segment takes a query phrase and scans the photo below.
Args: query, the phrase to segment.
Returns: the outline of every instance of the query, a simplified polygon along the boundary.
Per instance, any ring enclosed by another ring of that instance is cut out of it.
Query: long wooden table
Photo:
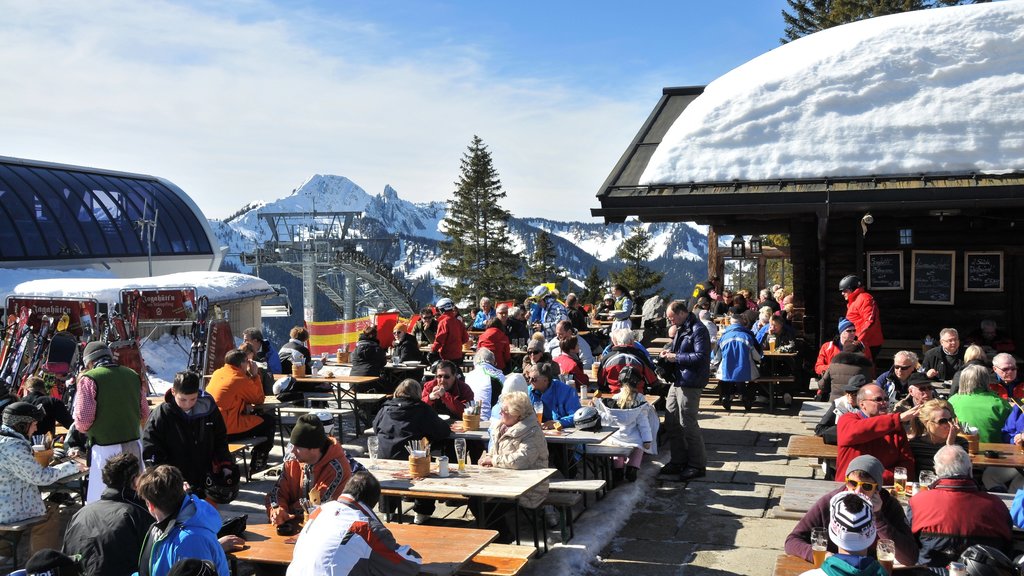
[[[979,453],[971,456],[972,465],[977,468],[992,467],[1002,467],[1024,469],[1024,454],[1014,445],[1002,443],[979,443]],[[825,444],[821,437],[809,435],[798,435],[790,437],[787,447],[787,454],[791,457],[806,457],[835,462],[838,454],[837,446]],[[985,451],[993,451],[998,453],[1001,457],[993,458],[985,455]]]
[[[441,576],[452,576],[476,554],[497,537],[497,531],[475,529],[387,523],[386,527],[390,530],[399,544],[411,546],[424,560],[419,573]],[[275,527],[269,524],[249,525],[243,537],[246,541],[245,549],[230,553],[233,574],[237,574],[237,561],[245,561],[258,564],[287,565],[291,562],[295,547],[294,543],[285,543],[290,537],[277,535]]]
[[[557,470],[548,468],[528,470],[520,470],[472,465],[466,466],[466,471],[460,474],[455,465],[450,466],[450,475],[446,478],[437,477],[437,465],[432,463],[430,476],[425,478],[413,478],[409,473],[409,464],[407,460],[380,459],[376,461],[374,469],[369,470],[378,480],[383,488],[416,492],[424,492],[462,496],[475,496],[508,500],[516,500],[529,490],[549,478]]]
[[[332,392],[338,408],[342,408],[343,404],[347,404],[353,410],[355,421],[355,433],[357,437],[363,428],[362,418],[358,409],[358,394],[355,388],[356,385],[369,385],[380,381],[381,377],[377,376],[352,376],[339,371],[344,371],[344,367],[331,369],[331,376],[307,376],[296,378],[296,382],[321,386],[326,391]],[[274,374],[275,380],[288,376],[283,374]]]

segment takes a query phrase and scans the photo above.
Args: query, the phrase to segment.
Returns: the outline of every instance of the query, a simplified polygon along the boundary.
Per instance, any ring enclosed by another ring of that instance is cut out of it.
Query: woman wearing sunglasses
[[[957,436],[960,430],[955,418],[955,412],[947,401],[938,399],[928,400],[923,404],[916,420],[912,421],[910,434],[910,446],[918,471],[925,470],[934,471],[933,459],[936,452],[943,446],[956,444],[967,450],[968,444],[966,440]]]
[[[855,492],[872,501],[877,538],[894,540],[896,560],[906,566],[917,565],[918,546],[899,501],[881,487],[884,470],[881,462],[873,456],[862,455],[853,459],[848,466],[845,482],[834,490],[822,496],[808,511],[785,540],[785,553],[803,558],[809,562],[813,561],[812,548],[810,540],[812,528],[827,528],[830,523],[830,500],[834,495],[844,491]],[[827,550],[833,554],[839,550],[830,538]],[[868,556],[874,556],[874,544],[868,551]]]

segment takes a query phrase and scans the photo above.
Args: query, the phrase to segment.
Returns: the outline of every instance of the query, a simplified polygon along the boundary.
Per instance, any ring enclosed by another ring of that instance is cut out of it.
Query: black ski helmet
[[[968,576],[1019,576],[1017,568],[1007,556],[996,548],[986,545],[976,544],[966,548],[960,558],[960,562],[966,565]]]
[[[240,489],[240,472],[239,467],[233,463],[224,466],[219,470],[212,471],[207,474],[205,481],[205,491],[208,498],[219,504],[228,504],[238,497]]]
[[[840,291],[848,290],[852,291],[862,286],[862,282],[858,276],[854,275],[847,275],[840,281],[839,286]]]

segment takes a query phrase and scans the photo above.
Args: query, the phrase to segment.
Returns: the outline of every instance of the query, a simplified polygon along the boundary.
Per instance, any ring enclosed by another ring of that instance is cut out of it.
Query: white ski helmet
[[[317,412],[316,415],[320,421],[324,428],[324,432],[329,436],[331,436],[335,425],[335,420],[333,415],[327,412]]]
[[[449,298],[442,298],[436,302],[436,307],[439,311],[444,312],[451,310],[455,308],[454,302]]]
[[[550,294],[550,290],[546,286],[542,285],[538,285],[531,291],[531,296],[537,298],[544,298]]]

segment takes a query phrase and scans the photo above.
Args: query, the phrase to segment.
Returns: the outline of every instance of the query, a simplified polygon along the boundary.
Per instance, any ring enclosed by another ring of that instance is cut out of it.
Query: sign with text
[[[1003,292],[1003,252],[965,252],[964,259],[964,290],[968,292]]]
[[[97,330],[94,323],[98,312],[102,311],[96,299],[55,298],[12,295],[7,298],[6,305],[7,315],[17,316],[19,311],[23,306],[33,309],[35,319],[45,315],[59,320],[66,313],[70,320],[67,330],[79,339],[91,339]],[[38,329],[38,323],[34,328]]]
[[[940,305],[952,305],[954,301],[955,251],[942,251],[916,250],[912,253],[911,286],[910,303]]]
[[[128,310],[129,301],[133,293],[138,292],[141,296],[138,319],[142,322],[153,321],[174,322],[193,321],[195,316],[196,289],[192,287],[128,290],[122,290],[120,296],[122,310]]]
[[[867,273],[868,289],[873,291],[880,290],[903,290],[903,252],[868,252],[867,257]]]

